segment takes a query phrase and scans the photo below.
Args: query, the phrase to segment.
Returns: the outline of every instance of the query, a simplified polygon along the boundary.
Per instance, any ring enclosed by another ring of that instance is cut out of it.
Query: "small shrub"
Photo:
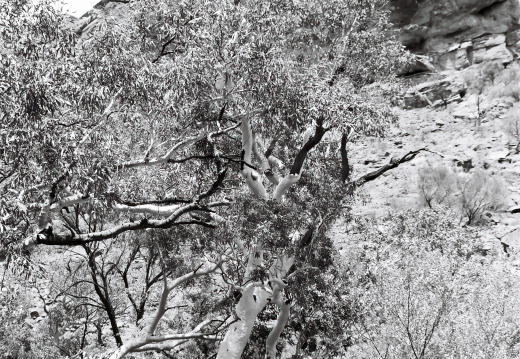
[[[520,152],[520,103],[515,105],[505,114],[504,121],[504,132],[513,140],[517,143],[516,148],[516,153]]]
[[[486,83],[479,70],[477,67],[472,67],[462,71],[461,75],[464,82],[469,92],[474,94],[481,95],[486,84]]]
[[[434,204],[443,204],[450,196],[454,192],[455,184],[455,180],[453,171],[447,167],[441,165],[434,167],[424,167],[419,169],[419,190],[426,205],[430,208],[432,208]]]
[[[497,77],[500,77],[504,70],[504,66],[500,63],[495,61],[490,61],[492,62],[484,62],[481,67],[480,70],[480,74],[482,78],[485,82],[493,83]]]

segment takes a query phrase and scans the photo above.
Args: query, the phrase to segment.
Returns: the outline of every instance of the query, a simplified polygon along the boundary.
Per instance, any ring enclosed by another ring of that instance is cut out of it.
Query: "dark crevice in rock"
[[[465,27],[446,34],[443,36],[446,38],[450,38],[458,36],[464,34],[467,30],[471,29],[469,27]]]
[[[474,62],[474,50],[473,46],[470,46],[466,48],[466,54],[468,61],[469,65],[472,65]]]
[[[421,38],[421,39],[412,43],[405,44],[406,49],[413,53],[420,54],[424,53],[425,51],[426,39]]]
[[[400,78],[405,78],[417,75],[426,74],[431,74],[432,72],[431,70],[425,69],[415,69],[408,72],[401,72],[397,74],[397,77]]]
[[[479,10],[478,10],[477,14],[481,16],[486,17],[492,14],[495,9],[496,9],[504,3],[508,1],[506,0],[500,0],[485,7]]]

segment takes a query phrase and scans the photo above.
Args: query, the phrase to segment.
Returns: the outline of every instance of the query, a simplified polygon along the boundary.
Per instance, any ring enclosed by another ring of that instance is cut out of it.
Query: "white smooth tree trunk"
[[[226,334],[221,344],[217,355],[217,359],[240,359],[243,351],[248,341],[258,314],[265,308],[269,301],[270,295],[263,287],[263,283],[251,283],[244,289],[241,297],[236,307],[237,321],[232,324],[228,329]]]

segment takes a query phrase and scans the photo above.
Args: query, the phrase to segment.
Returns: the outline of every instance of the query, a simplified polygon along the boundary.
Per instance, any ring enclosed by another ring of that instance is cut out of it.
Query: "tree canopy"
[[[379,176],[381,172],[352,183],[346,142],[360,137],[381,135],[393,118],[383,96],[368,85],[394,73],[405,57],[388,21],[384,0],[320,1],[195,1],[142,0],[116,6],[113,14],[98,13],[94,21],[81,28],[45,0],[35,5],[26,0],[0,0],[0,37],[5,45],[0,52],[0,251],[10,266],[34,264],[34,256],[60,253],[64,263],[52,269],[64,275],[53,298],[67,297],[60,310],[73,303],[86,328],[80,345],[70,350],[83,353],[89,346],[101,352],[107,327],[114,340],[109,351],[115,359],[134,352],[163,351],[186,347],[187,357],[216,354],[218,358],[238,358],[244,353],[274,358],[286,342],[299,355],[305,351],[316,356],[339,354],[349,345],[348,322],[356,320],[350,304],[338,300],[342,284],[335,279],[334,247],[326,231],[344,211],[343,201],[351,195],[356,186]],[[325,344],[318,349],[309,343],[320,337]],[[95,328],[97,339],[89,339],[89,328]],[[382,172],[402,163],[398,159]]]

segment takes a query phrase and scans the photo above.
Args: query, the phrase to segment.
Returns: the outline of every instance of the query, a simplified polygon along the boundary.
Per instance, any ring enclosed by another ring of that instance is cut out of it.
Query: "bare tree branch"
[[[117,168],[132,168],[143,167],[162,164],[175,161],[171,161],[171,157],[176,153],[187,147],[192,145],[199,141],[203,140],[205,138],[211,138],[219,136],[231,131],[241,126],[239,123],[225,129],[209,133],[204,131],[195,136],[190,137],[183,141],[178,143],[171,147],[169,151],[162,156],[149,159],[146,158],[142,160],[132,161],[122,163],[117,166]]]
[[[54,234],[51,227],[39,233],[32,239],[26,240],[25,246],[30,246],[36,243],[50,245],[78,245],[113,238],[124,232],[150,228],[154,229],[159,228],[163,229],[172,227],[176,225],[185,224],[187,222],[175,222],[183,215],[195,211],[206,211],[210,208],[222,205],[228,205],[230,201],[222,201],[206,205],[201,205],[197,203],[193,203],[179,208],[167,218],[162,220],[156,220],[144,218],[137,222],[129,222],[118,225],[106,230],[82,234],[72,233],[66,234],[60,233]]]
[[[89,130],[78,144],[76,151],[77,151],[80,146],[81,145],[86,142],[86,141],[90,136],[95,131],[104,124],[106,120],[110,117],[111,110],[115,103],[122,90],[122,88],[120,88],[117,92],[112,98],[109,104],[105,109],[102,115],[103,118],[102,118],[100,122]]]
[[[160,321],[165,314],[168,297],[172,290],[183,283],[196,278],[213,273],[225,262],[229,260],[229,255],[233,252],[229,248],[220,258],[216,263],[205,269],[201,270],[203,264],[194,270],[182,276],[177,278],[169,284],[166,276],[163,276],[163,288],[160,300],[159,305],[151,322],[142,338],[133,340],[124,345],[116,352],[110,358],[115,359],[121,358],[130,353],[135,352],[139,352],[153,350],[163,350],[170,349],[182,343],[182,342],[159,344],[153,344],[172,340],[183,341],[190,339],[215,339],[214,333],[199,333],[201,329],[212,321],[209,319],[204,321],[191,331],[184,334],[174,334],[156,335],[155,332]]]
[[[342,162],[342,179],[343,183],[344,183],[349,180],[350,176],[350,170],[348,158],[347,143],[348,139],[348,135],[345,133],[343,133],[341,141],[341,145],[340,149]]]
[[[354,180],[347,183],[347,194],[352,195],[355,189],[363,185],[368,182],[372,181],[376,179],[388,171],[397,167],[402,164],[410,161],[414,159],[420,152],[424,151],[433,153],[438,154],[437,152],[431,151],[427,148],[422,148],[417,150],[409,152],[400,158],[396,157],[392,158],[389,163],[376,170],[366,174]]]

